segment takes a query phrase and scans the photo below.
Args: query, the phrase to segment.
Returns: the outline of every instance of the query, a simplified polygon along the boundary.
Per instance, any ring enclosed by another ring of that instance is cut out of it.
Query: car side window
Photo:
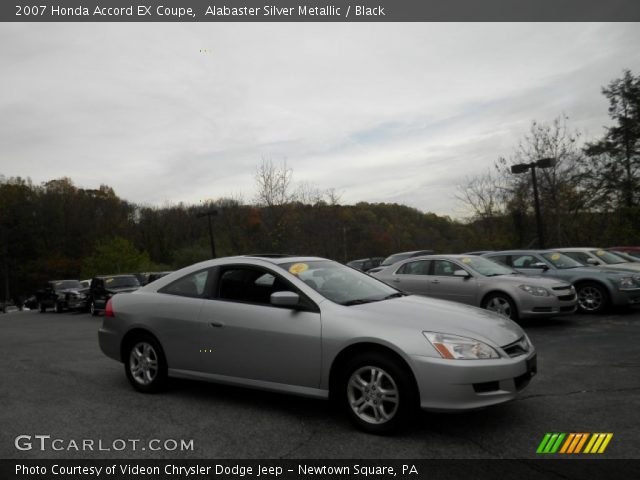
[[[493,261],[497,262],[506,266],[511,266],[510,262],[509,261],[509,256],[505,255],[492,255],[488,257],[486,257]]]
[[[429,267],[429,260],[420,260],[418,261],[408,262],[404,264],[397,270],[396,274],[403,275],[401,274],[410,275],[428,275]]]
[[[175,281],[159,290],[160,293],[196,298],[203,298],[205,297],[207,282],[210,274],[210,270],[202,270],[197,272],[187,275]]]
[[[541,263],[538,259],[531,255],[524,254],[522,255],[512,255],[512,263],[514,268],[534,268],[531,266],[537,263]]]
[[[453,263],[449,261],[445,260],[434,260],[433,275],[438,276],[453,276],[455,271],[461,269]]]
[[[270,298],[272,293],[280,291],[291,291],[293,288],[274,275],[261,269],[238,266],[223,269],[219,278],[217,297],[221,299],[235,301],[270,305]]]

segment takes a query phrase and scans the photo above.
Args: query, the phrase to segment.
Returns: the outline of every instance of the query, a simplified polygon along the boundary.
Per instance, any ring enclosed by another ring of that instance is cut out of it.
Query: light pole
[[[206,216],[208,219],[208,224],[210,240],[212,258],[216,258],[216,252],[213,234],[212,222],[211,217],[217,215],[218,211],[214,209],[204,212],[196,214],[197,218],[201,218]]]
[[[528,170],[531,170],[532,181],[534,194],[534,203],[538,236],[538,244],[541,249],[545,248],[544,230],[541,218],[540,206],[536,173],[536,168],[549,168],[555,166],[557,160],[553,158],[544,158],[530,163],[516,164],[511,166],[511,173],[516,174],[524,173]]]

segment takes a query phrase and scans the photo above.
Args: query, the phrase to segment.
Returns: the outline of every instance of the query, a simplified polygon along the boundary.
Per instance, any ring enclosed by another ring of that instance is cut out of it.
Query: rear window
[[[115,277],[105,277],[103,280],[106,288],[114,288],[139,287],[140,284],[136,277],[132,276],[117,276]]]

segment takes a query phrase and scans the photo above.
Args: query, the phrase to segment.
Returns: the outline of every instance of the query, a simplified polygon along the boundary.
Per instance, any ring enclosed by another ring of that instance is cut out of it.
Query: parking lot
[[[167,392],[153,396],[136,393],[128,384],[121,365],[103,355],[97,344],[97,331],[103,319],[82,313],[43,313],[28,311],[0,315],[0,354],[1,358],[0,423],[3,427],[0,458],[424,458],[535,458],[537,446],[546,432],[610,432],[615,435],[603,456],[607,458],[640,458],[640,308],[593,316],[576,315],[564,318],[524,323],[525,328],[538,350],[539,374],[513,403],[461,415],[420,413],[408,430],[389,438],[360,433],[326,402],[198,382],[174,381]],[[115,439],[141,439],[138,449],[90,451],[17,450],[13,442],[18,435],[47,435],[65,440],[58,445],[67,445],[70,440],[94,439],[110,447]],[[140,449],[150,439],[194,440],[192,451]]]

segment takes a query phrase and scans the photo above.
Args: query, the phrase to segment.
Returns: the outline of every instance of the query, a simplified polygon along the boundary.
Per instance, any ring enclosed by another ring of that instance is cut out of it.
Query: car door
[[[391,285],[403,291],[416,294],[430,296],[428,277],[427,277],[430,266],[430,260],[417,260],[413,261],[409,261],[401,265],[391,276],[392,277],[384,280]]]
[[[462,270],[466,272],[464,268],[454,262],[443,259],[434,259],[432,262],[429,278],[431,296],[447,300],[474,305],[476,304],[477,288],[477,282],[473,276],[463,277],[454,275],[455,271]]]
[[[242,378],[262,382],[271,382],[315,388],[319,388],[321,371],[321,317],[318,307],[299,290],[272,270],[246,265],[233,265],[220,268],[214,288],[213,298],[205,301],[200,314],[201,322],[208,325],[207,334],[200,339],[204,348],[210,350],[202,357],[204,371],[211,374]],[[270,294],[277,291],[294,291],[300,295],[304,308],[287,308],[270,305]]]

